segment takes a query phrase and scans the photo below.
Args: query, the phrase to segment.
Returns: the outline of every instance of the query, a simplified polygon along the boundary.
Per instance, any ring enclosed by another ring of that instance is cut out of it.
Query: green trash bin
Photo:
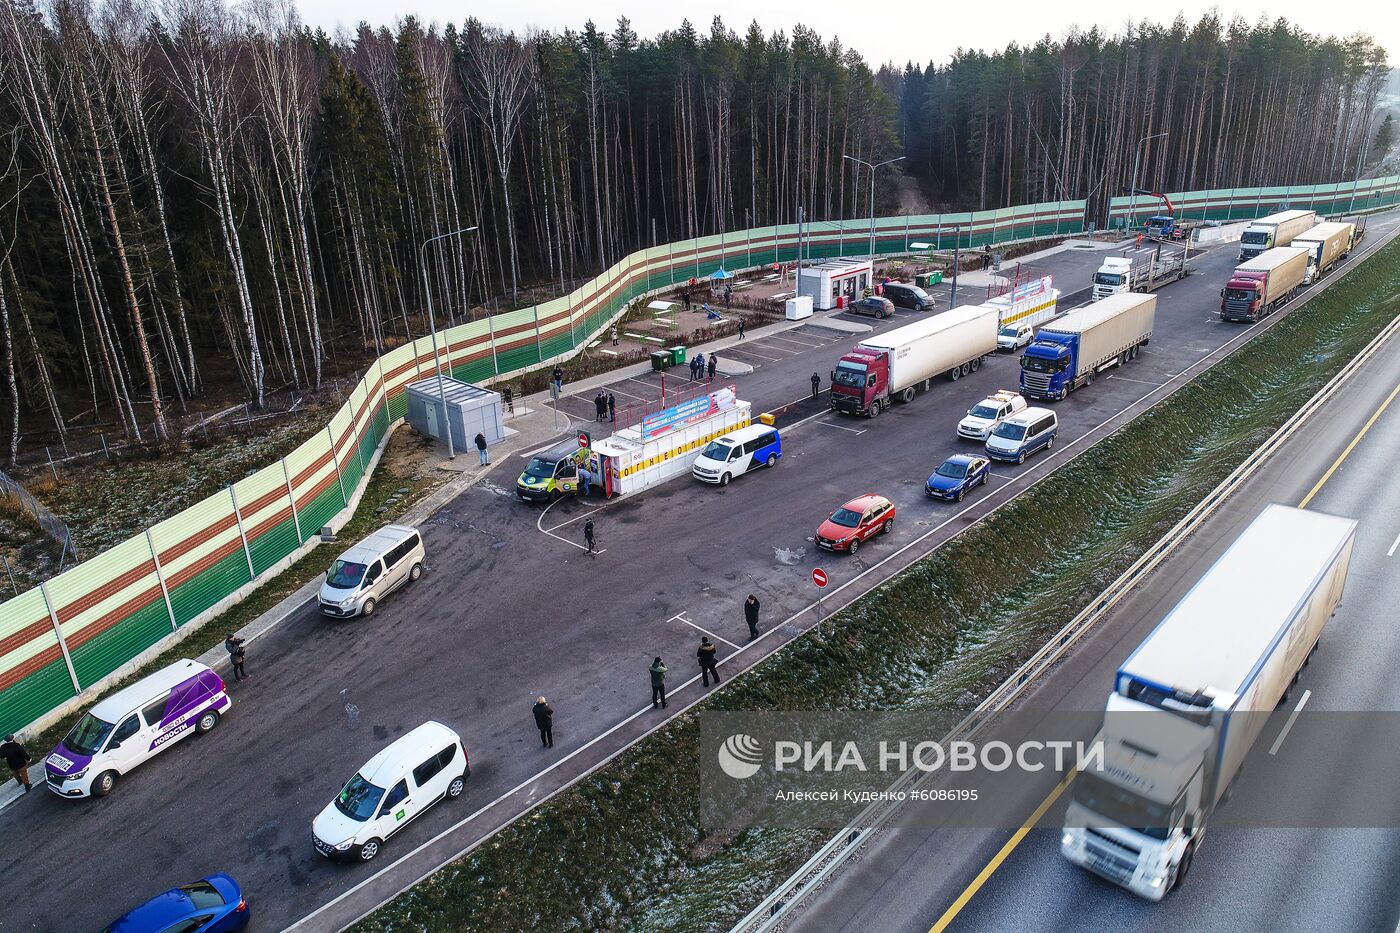
[[[669,352],[672,365],[680,365],[686,363],[687,357],[687,348],[683,345],[675,346],[664,352]]]
[[[928,275],[929,280],[928,285],[933,286],[942,284],[943,279],[943,275],[941,271],[934,271]]]
[[[650,353],[650,357],[652,369],[659,372],[663,371],[671,366],[672,354],[666,350],[655,350]]]

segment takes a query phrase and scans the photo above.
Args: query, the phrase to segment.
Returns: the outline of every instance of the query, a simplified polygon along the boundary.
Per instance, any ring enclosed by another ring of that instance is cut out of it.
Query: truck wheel
[[[905,403],[909,403],[914,400],[916,392],[915,388],[911,386],[904,389],[900,396],[901,400]]]
[[[872,419],[876,418],[880,414],[881,408],[880,402],[878,400],[873,403],[867,411],[867,418]]]
[[[980,357],[973,360],[970,364],[971,372],[975,373],[979,370],[982,361]]]
[[[960,368],[961,374],[962,376],[966,376],[970,374],[972,370],[970,362],[962,364]]]
[[[948,372],[948,376],[951,381],[957,381],[961,376],[961,372],[960,367],[955,367]]]
[[[1179,888],[1186,878],[1192,863],[1194,852],[1194,845],[1188,845],[1183,855],[1182,860],[1177,869],[1172,889]]]
[[[1086,375],[1084,382],[1085,387],[1092,387],[1096,374],[1094,370],[1090,370]]]

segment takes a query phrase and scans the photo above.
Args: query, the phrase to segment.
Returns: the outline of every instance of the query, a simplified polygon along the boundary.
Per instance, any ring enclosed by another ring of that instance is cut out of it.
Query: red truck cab
[[[1262,309],[1264,289],[1268,279],[1268,273],[1264,271],[1242,271],[1236,270],[1222,292],[1220,314],[1221,320],[1248,321],[1258,320]]]
[[[889,384],[889,368],[886,354],[877,351],[857,347],[840,357],[831,375],[831,402],[833,409],[849,414],[864,414],[885,395]]]

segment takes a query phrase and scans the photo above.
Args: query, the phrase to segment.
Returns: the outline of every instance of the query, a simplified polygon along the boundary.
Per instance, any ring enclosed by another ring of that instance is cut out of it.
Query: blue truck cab
[[[1076,370],[1076,359],[1079,347],[1079,334],[1044,332],[1025,348],[1021,360],[1020,390],[1023,395],[1042,399],[1061,400],[1067,395]]]

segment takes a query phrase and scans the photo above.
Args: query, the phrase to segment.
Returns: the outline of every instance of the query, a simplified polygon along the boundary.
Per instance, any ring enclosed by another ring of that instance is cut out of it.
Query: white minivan
[[[318,600],[320,610],[323,614],[340,617],[370,616],[384,596],[406,583],[421,578],[425,554],[422,538],[417,529],[409,526],[389,525],[375,532],[343,554],[332,564],[321,587]]]
[[[220,676],[199,661],[187,659],[175,662],[98,702],[80,718],[44,762],[46,787],[61,797],[104,796],[112,791],[118,778],[193,732],[203,734],[212,730],[232,704]]]
[[[774,426],[760,424],[745,427],[721,436],[707,445],[693,463],[692,475],[701,481],[724,486],[733,478],[759,466],[774,466],[782,455],[780,435]]]
[[[406,734],[372,757],[344,786],[337,797],[313,821],[313,844],[317,851],[328,858],[370,861],[378,854],[385,841],[442,798],[455,799],[463,793],[470,770],[467,754],[456,731],[436,721],[428,721]]]

